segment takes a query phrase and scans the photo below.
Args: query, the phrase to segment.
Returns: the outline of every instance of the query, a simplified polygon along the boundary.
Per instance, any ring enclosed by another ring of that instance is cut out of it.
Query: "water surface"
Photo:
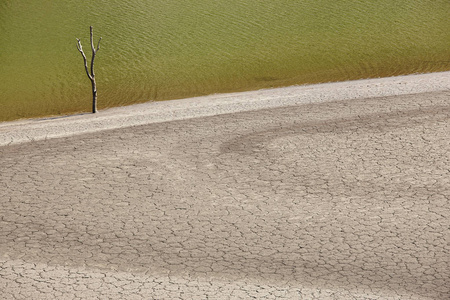
[[[85,74],[81,56],[76,47],[76,37],[80,37],[89,58],[89,25],[93,25],[95,38],[103,37],[96,61],[96,75],[99,97],[99,109],[147,101],[173,99],[215,93],[256,89],[270,87],[450,70],[450,2],[446,0],[377,1],[285,0],[270,1],[266,0],[130,0],[126,1],[32,0],[1,0],[0,8],[0,120],[90,111],[90,83]]]

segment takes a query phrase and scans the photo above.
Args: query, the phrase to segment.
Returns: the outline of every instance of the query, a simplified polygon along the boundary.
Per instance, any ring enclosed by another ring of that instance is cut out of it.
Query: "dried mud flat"
[[[219,99],[215,105],[205,104],[202,99],[190,99],[198,106],[191,110],[181,101],[135,106],[134,119],[146,124],[129,127],[134,113],[114,109],[104,115],[3,123],[0,130],[9,145],[0,148],[0,299],[379,299],[450,299],[450,158],[450,89],[445,87],[447,73],[440,73],[442,86],[420,85],[414,90],[406,83],[410,92],[403,95],[384,95],[381,87],[376,98],[361,87],[362,98],[357,95],[342,97],[341,91],[351,89],[348,83],[337,84],[334,95],[316,89],[317,98],[306,97],[306,91],[283,89],[278,98],[263,91],[243,94],[258,96],[265,107],[251,106],[248,102],[233,100],[239,94],[210,96]],[[107,130],[93,121],[109,114],[122,122]],[[143,120],[152,114],[142,107],[154,107],[163,122]],[[90,124],[95,127],[89,134],[81,124]],[[61,137],[44,140],[43,128],[48,128],[47,137]],[[384,88],[399,78],[385,80]]]

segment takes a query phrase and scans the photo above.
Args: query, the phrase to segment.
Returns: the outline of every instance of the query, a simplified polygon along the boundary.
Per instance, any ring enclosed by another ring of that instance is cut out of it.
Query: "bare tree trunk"
[[[89,72],[86,55],[84,54],[81,43],[80,39],[77,38],[77,48],[78,50],[81,54],[83,58],[86,73],[91,82],[92,86],[92,93],[93,97],[92,108],[92,112],[95,113],[97,112],[97,93],[95,77],[94,68],[94,61],[96,54],[99,49],[100,45],[101,37],[100,38],[97,45],[97,48],[94,47],[93,36],[93,26],[90,26],[90,39],[92,54],[90,69],[90,72]]]

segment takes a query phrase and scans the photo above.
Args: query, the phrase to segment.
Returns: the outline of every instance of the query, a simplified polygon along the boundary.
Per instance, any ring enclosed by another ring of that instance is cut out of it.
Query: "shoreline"
[[[67,137],[82,134],[141,125],[240,112],[288,106],[344,100],[350,100],[443,91],[450,91],[450,71],[445,72],[407,75],[391,77],[296,86],[223,94],[214,94],[206,96],[156,102],[150,102],[106,109],[96,114],[87,113],[83,114],[4,122],[0,122],[0,147],[10,145],[55,138]]]

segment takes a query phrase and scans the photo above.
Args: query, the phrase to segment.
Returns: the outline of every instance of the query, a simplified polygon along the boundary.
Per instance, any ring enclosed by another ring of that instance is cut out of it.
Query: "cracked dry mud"
[[[450,299],[450,238],[449,234],[450,162],[450,91],[423,94],[312,104],[153,124],[0,148],[0,298],[5,299],[387,299]]]

